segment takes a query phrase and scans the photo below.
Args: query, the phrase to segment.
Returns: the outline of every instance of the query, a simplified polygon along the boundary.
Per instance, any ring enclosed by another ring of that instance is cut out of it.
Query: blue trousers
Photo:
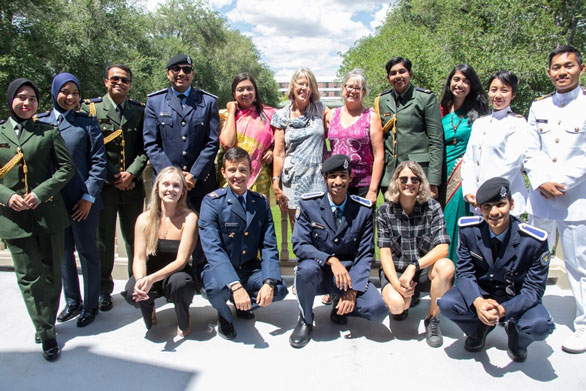
[[[530,308],[517,319],[509,323],[515,326],[518,334],[518,347],[525,348],[534,341],[544,340],[548,335],[552,333],[555,327],[551,317],[545,307],[540,303]],[[438,300],[438,304],[442,315],[453,321],[463,330],[466,335],[472,335],[480,321],[477,316],[476,310],[467,306],[464,298],[457,287],[453,287]]]
[[[227,304],[231,297],[231,292],[228,287],[219,285],[214,277],[209,264],[206,264],[203,269],[202,274],[203,285],[208,299],[212,306],[217,310],[218,314],[231,323],[233,322],[233,316],[231,311]],[[256,269],[249,274],[240,276],[240,282],[249,295],[252,303],[252,311],[258,308],[256,302],[257,294],[264,284],[262,269]],[[273,302],[282,301],[288,292],[286,285],[282,282],[279,282],[275,287]]]
[[[341,296],[344,292],[338,289],[335,284],[335,279],[329,267],[322,268],[315,260],[303,260],[297,264],[295,275],[295,285],[298,304],[304,321],[309,324],[313,324],[313,303],[316,295],[330,294],[332,295]],[[379,292],[373,284],[369,283],[367,290],[358,293],[354,311],[347,315],[362,317],[373,321],[377,321],[383,319],[387,315],[388,311]]]
[[[62,265],[62,270],[63,288],[66,301],[69,304],[82,302],[76,265],[75,261],[74,250],[77,249],[81,265],[84,284],[83,309],[90,310],[97,308],[98,304],[100,289],[100,259],[96,241],[99,210],[93,205],[86,219],[78,222],[71,219],[71,226],[65,230],[65,248]]]

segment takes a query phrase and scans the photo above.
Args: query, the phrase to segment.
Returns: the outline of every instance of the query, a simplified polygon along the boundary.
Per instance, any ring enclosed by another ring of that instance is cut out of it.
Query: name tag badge
[[[321,230],[325,230],[325,227],[324,226],[320,224],[315,222],[311,222],[311,227],[316,228]]]
[[[470,254],[472,257],[482,261],[483,259],[483,257],[482,256],[475,253],[471,251],[470,250]]]
[[[225,225],[225,227],[229,228],[238,227],[239,225],[239,223],[235,222],[229,223],[231,222],[226,222]]]
[[[546,123],[548,123],[548,119],[536,119],[536,123],[548,124]]]
[[[10,146],[10,144],[8,143],[1,143],[0,146],[0,148],[9,148]]]
[[[100,119],[99,118],[99,123],[102,124],[111,124],[111,123],[110,119],[104,118]]]
[[[172,114],[169,112],[161,112],[160,115],[160,117],[172,117]]]

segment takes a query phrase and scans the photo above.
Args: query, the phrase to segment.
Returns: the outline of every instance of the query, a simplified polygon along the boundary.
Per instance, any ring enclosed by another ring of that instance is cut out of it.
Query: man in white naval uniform
[[[574,323],[575,333],[561,346],[564,351],[572,353],[581,353],[586,351],[586,164],[586,92],[580,87],[579,80],[585,69],[580,53],[574,47],[560,46],[550,53],[548,74],[557,91],[538,99],[531,106],[528,121],[531,131],[532,141],[527,149],[525,166],[531,182],[528,209],[530,216],[530,223],[549,232],[550,248],[555,240],[555,229],[559,232],[562,243],[565,262],[572,291],[576,301],[577,311]]]

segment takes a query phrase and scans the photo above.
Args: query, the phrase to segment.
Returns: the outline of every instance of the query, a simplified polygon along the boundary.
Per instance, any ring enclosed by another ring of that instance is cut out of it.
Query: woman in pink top
[[[327,134],[330,144],[332,154],[345,154],[350,158],[353,177],[348,192],[365,198],[376,204],[378,188],[382,174],[384,159],[384,152],[381,123],[380,119],[374,110],[364,107],[363,100],[367,94],[366,79],[361,70],[356,69],[346,74],[343,84],[343,91],[344,105],[329,112],[326,119],[328,129]]]
[[[251,74],[241,73],[234,78],[232,85],[232,94],[235,100],[227,103],[227,108],[220,111],[221,132],[219,136],[220,143],[222,147],[218,157],[220,163],[216,166],[221,168],[221,159],[223,151],[235,146],[242,148],[248,152],[251,158],[252,167],[251,174],[247,187],[252,190],[270,197],[271,180],[270,173],[272,169],[274,134],[270,121],[276,109],[263,105],[262,100],[258,92],[255,80]],[[226,183],[222,175],[218,175],[218,183],[224,187]]]

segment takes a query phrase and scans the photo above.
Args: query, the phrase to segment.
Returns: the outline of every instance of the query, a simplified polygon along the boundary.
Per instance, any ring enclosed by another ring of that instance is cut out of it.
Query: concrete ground
[[[186,340],[176,336],[176,320],[173,307],[162,299],[157,300],[158,324],[147,333],[138,310],[126,304],[119,293],[125,281],[116,281],[113,310],[99,315],[94,323],[85,328],[77,328],[74,320],[57,325],[58,340],[64,351],[58,362],[48,363],[42,358],[40,346],[33,343],[34,330],[23,303],[13,271],[0,272],[1,299],[0,305],[0,390],[163,390],[167,391],[240,389],[309,390],[325,389],[352,390],[365,389],[467,390],[512,389],[573,391],[586,389],[586,354],[571,355],[561,351],[561,344],[571,332],[575,306],[570,291],[552,285],[547,288],[544,303],[554,318],[557,330],[546,340],[529,346],[527,362],[520,364],[512,362],[506,354],[506,334],[501,326],[488,336],[485,351],[476,354],[465,352],[463,333],[450,321],[440,316],[445,344],[434,350],[425,344],[423,320],[429,304],[429,297],[424,297],[420,305],[411,310],[407,320],[393,323],[390,329],[388,317],[381,323],[372,323],[362,319],[351,318],[346,326],[335,325],[329,321],[330,307],[322,305],[317,297],[314,310],[316,317],[312,341],[301,350],[290,348],[288,338],[296,322],[298,311],[295,296],[289,294],[284,301],[256,311],[256,319],[251,321],[236,319],[235,324],[238,334],[236,341],[227,341],[216,335],[216,311],[200,296],[196,296],[191,308],[193,332]]]

